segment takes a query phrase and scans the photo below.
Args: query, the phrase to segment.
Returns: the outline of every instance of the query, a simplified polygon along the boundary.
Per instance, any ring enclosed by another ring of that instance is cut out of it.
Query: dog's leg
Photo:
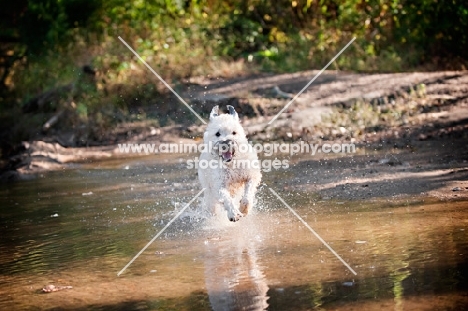
[[[243,196],[240,202],[240,210],[244,215],[248,214],[253,205],[256,191],[258,186],[260,182],[260,178],[253,178],[248,180],[245,185],[244,192]]]
[[[221,200],[223,201],[225,209],[226,209],[228,216],[229,220],[234,222],[239,220],[243,215],[235,205],[233,199],[232,199],[229,191],[225,188],[221,188],[219,192]]]

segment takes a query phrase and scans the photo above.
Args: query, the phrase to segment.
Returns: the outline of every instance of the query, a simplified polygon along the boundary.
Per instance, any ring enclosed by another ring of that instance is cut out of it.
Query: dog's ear
[[[219,106],[217,105],[213,107],[211,112],[210,115],[210,120],[211,120],[218,116],[219,114]]]
[[[227,105],[228,110],[230,115],[232,115],[235,120],[236,120],[240,119],[238,117],[238,115],[236,111],[233,106],[229,105]]]

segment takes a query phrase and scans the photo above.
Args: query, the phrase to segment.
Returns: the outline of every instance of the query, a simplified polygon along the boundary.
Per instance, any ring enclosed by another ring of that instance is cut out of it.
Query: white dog
[[[219,206],[223,204],[228,216],[229,220],[234,221],[247,214],[253,205],[257,188],[261,180],[261,171],[257,154],[248,143],[245,133],[240,123],[237,113],[233,107],[228,105],[229,114],[219,114],[219,107],[215,106],[212,110],[210,116],[210,121],[204,134],[204,144],[208,147],[201,153],[198,171],[200,183],[205,190],[204,197],[204,206],[215,214]],[[210,164],[202,168],[202,161]]]

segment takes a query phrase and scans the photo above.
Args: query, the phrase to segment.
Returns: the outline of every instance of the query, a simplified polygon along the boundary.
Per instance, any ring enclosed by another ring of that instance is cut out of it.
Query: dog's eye
[[[232,134],[235,135],[237,134],[236,131],[233,131]]]
[[[215,134],[218,138],[220,135],[221,135],[219,131]]]

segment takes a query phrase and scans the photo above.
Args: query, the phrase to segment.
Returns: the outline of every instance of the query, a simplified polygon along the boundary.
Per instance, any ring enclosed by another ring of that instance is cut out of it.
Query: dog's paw
[[[228,217],[230,221],[235,222],[239,220],[240,220],[240,218],[244,216],[242,213],[237,210],[237,211],[228,212]]]
[[[229,219],[231,222],[235,222],[240,220],[241,216],[242,217],[244,216],[241,214],[237,214],[234,216],[230,216]]]

